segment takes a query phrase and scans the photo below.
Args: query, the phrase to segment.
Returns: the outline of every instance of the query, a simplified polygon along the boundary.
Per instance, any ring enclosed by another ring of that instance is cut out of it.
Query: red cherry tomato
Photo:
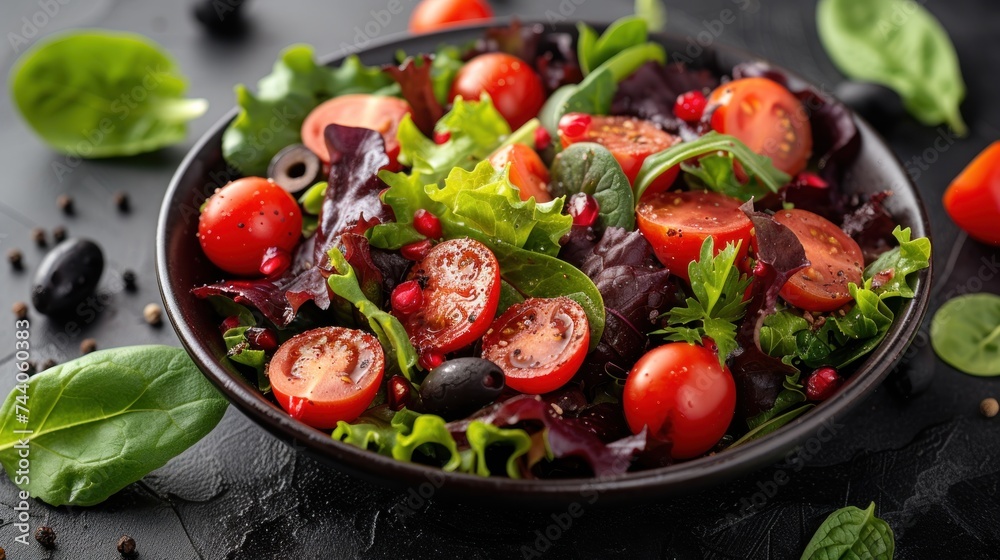
[[[705,191],[686,191],[682,192],[664,192],[643,195],[636,213],[638,229],[652,246],[659,260],[674,274],[689,281],[688,267],[691,262],[698,260],[703,243],[708,236],[713,236],[716,253],[724,249],[728,243],[740,243],[736,263],[742,263],[748,253],[752,236],[753,224],[740,208],[741,202],[721,194]]]
[[[556,390],[572,378],[583,363],[590,343],[589,324],[583,308],[577,302],[565,297],[549,299],[532,298],[513,305],[494,322],[483,338],[483,358],[494,362],[503,370],[507,386],[522,393],[541,394]]]
[[[350,422],[355,419],[371,405],[383,380],[384,360],[382,348],[377,338],[361,331],[337,327],[322,327],[296,335],[281,345],[268,365],[267,372],[276,401],[294,418],[317,429],[329,429],[335,427],[338,421]]]
[[[425,33],[458,25],[493,18],[493,12],[489,4],[484,0],[422,0],[417,6],[411,16],[409,28],[412,33]]]
[[[420,307],[414,312],[400,318],[413,344],[421,354],[431,353],[444,354],[461,349],[479,339],[486,331],[496,313],[500,294],[500,270],[496,258],[486,246],[472,239],[455,239],[442,242],[433,247],[424,259],[414,264],[407,280],[416,280],[423,288]]]
[[[259,275],[266,253],[272,248],[289,255],[301,237],[302,219],[300,208],[294,198],[282,188],[265,179],[257,177],[247,177],[233,181],[215,193],[206,203],[200,216],[198,237],[202,248],[209,260],[224,271],[239,275]]]
[[[689,459],[706,453],[722,438],[734,416],[736,402],[736,386],[729,369],[721,366],[717,355],[705,347],[684,342],[674,342],[657,347],[644,355],[631,370],[626,381],[623,397],[623,406],[627,422],[633,433],[639,433],[645,425],[652,434],[672,442],[671,455],[676,459]]]
[[[743,78],[719,86],[709,97],[708,110],[714,109],[711,118],[712,128],[721,133],[734,135],[755,152],[771,158],[775,167],[793,176],[804,170],[812,151],[812,132],[808,116],[801,102],[784,87],[774,81],[764,78]]]
[[[404,100],[394,97],[365,94],[349,94],[335,97],[323,103],[311,111],[304,121],[301,130],[303,144],[310,150],[318,155],[323,162],[330,163],[330,157],[324,133],[326,127],[331,124],[371,129],[381,133],[391,162],[390,167],[394,167],[400,150],[397,135],[398,125],[405,115],[411,112],[409,104]]]
[[[833,223],[814,213],[799,209],[777,211],[774,217],[776,221],[788,227],[797,237],[802,244],[807,258],[811,264],[791,277],[781,290],[780,295],[790,304],[805,310],[822,312],[835,310],[852,300],[848,287],[849,283],[862,285],[864,264],[862,251],[856,242]]]
[[[552,196],[548,191],[547,186],[551,179],[549,171],[535,150],[524,144],[513,144],[503,148],[490,156],[489,160],[495,169],[503,169],[509,162],[510,166],[509,178],[512,184],[518,187],[521,200],[526,201],[530,198],[534,197],[536,201],[542,203],[552,201]]]
[[[630,183],[634,184],[642,164],[648,156],[664,150],[677,143],[679,139],[661,130],[651,123],[638,118],[619,116],[595,116],[578,113],[568,113],[559,120],[559,135],[563,148],[578,142],[597,142],[609,150],[621,166]],[[655,193],[668,189],[677,177],[679,169],[675,166],[659,176],[645,193]]]
[[[987,243],[1000,246],[1000,141],[993,143],[973,160],[952,182],[945,193],[943,200],[946,211],[955,223],[977,240]]]
[[[512,129],[518,128],[537,115],[546,98],[544,87],[539,76],[528,63],[514,56],[502,53],[487,53],[475,57],[465,64],[458,72],[452,86],[450,97],[460,96],[467,100],[479,100],[483,92],[488,93],[495,107],[507,121]]]

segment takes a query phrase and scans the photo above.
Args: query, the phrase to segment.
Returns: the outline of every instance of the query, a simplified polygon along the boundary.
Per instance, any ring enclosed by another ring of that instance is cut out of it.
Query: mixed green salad
[[[849,111],[808,84],[759,62],[728,68],[672,61],[662,46],[649,40],[645,20],[633,17],[617,21],[601,34],[581,23],[578,37],[521,24],[492,29],[472,45],[444,45],[432,54],[400,55],[395,63],[379,69],[350,56],[336,69],[317,65],[310,47],[292,46],[253,92],[238,86],[239,115],[224,133],[222,150],[235,178],[207,200],[200,214],[198,238],[208,260],[220,270],[218,282],[192,290],[216,308],[229,357],[291,416],[346,443],[396,458],[484,476],[535,477],[608,476],[700,457],[765,436],[836,393],[857,364],[881,342],[930,259],[930,242],[897,225],[883,204],[890,191],[863,200],[839,189],[843,173],[858,153],[860,139]]]

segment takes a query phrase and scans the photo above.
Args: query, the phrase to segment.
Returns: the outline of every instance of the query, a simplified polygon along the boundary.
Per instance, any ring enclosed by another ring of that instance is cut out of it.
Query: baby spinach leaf
[[[918,277],[916,273],[930,266],[931,248],[930,240],[926,238],[911,239],[911,228],[902,229],[898,224],[892,233],[899,243],[898,246],[884,253],[866,268],[864,274],[865,279],[872,279],[873,290],[882,298],[893,297],[913,298]]]
[[[222,418],[228,403],[199,371],[183,349],[164,346],[137,346],[98,351],[52,368],[29,379],[24,394],[17,387],[9,394],[0,411],[4,415],[0,429],[0,459],[12,480],[24,480],[15,477],[21,452],[26,446],[30,451],[31,481],[17,486],[49,504],[87,506],[100,503],[116,492],[162,466],[210,432]],[[17,423],[20,407],[31,408],[28,424]],[[15,434],[14,430],[31,430],[30,434]]]
[[[945,303],[935,314],[932,320],[930,333],[932,346],[939,357],[958,370],[972,375],[983,376],[1000,376],[1000,296],[986,293],[959,296]]]
[[[635,216],[633,196],[631,186],[619,163],[607,149],[597,143],[578,143],[570,146],[556,156],[552,168],[552,179],[549,185],[552,196],[566,196],[581,192],[591,195],[596,199],[600,207],[599,224],[602,230],[608,227],[618,227],[631,231],[635,226]]]
[[[647,23],[649,31],[657,32],[661,32],[666,28],[667,18],[667,12],[662,0],[636,0],[634,9],[636,16],[642,19]]]
[[[125,156],[148,152],[181,142],[185,138],[187,122],[202,115],[208,108],[204,99],[186,99],[182,97],[187,84],[172,58],[157,45],[138,35],[103,31],[80,31],[63,35],[39,44],[21,57],[12,71],[11,92],[19,111],[35,132],[55,150],[85,158]]]
[[[620,19],[612,23],[600,36],[588,25],[582,22],[577,24],[579,33],[578,46],[578,58],[582,72],[586,75],[619,53],[631,47],[646,43],[648,38],[648,29],[646,21],[636,16],[628,16]]]
[[[307,114],[322,102],[335,96],[351,93],[395,93],[399,88],[380,68],[364,66],[356,56],[349,56],[339,68],[330,68],[316,64],[312,47],[305,45],[294,45],[283,50],[271,73],[258,82],[258,92],[255,96],[245,85],[238,85],[235,89],[240,112],[224,133],[222,142],[223,154],[227,162],[245,175],[265,175],[269,161],[280,149],[301,141],[300,128]]]
[[[892,560],[895,547],[894,536],[891,528],[886,522],[874,516],[875,504],[871,503],[865,511],[851,505],[840,509],[830,514],[819,527],[802,554],[801,560],[853,559],[860,560]]]
[[[910,114],[928,126],[946,122],[958,135],[966,135],[967,129],[960,112],[960,106],[966,91],[955,49],[945,30],[929,11],[918,3],[907,0],[820,0],[817,9],[817,26],[821,40],[831,58],[841,71],[852,79],[880,83],[898,92]]]

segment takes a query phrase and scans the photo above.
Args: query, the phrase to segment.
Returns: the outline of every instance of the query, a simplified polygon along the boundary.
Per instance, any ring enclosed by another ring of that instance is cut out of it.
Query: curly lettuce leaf
[[[898,297],[910,299],[915,297],[915,289],[919,271],[930,267],[931,247],[930,239],[925,238],[911,239],[911,228],[902,229],[898,224],[892,233],[900,245],[882,254],[865,269],[864,276],[866,280],[871,279],[873,289],[881,298]]]

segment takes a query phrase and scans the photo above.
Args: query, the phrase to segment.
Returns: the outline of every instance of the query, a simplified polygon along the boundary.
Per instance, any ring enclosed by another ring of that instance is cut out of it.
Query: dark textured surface
[[[11,558],[114,558],[117,538],[126,532],[136,538],[142,558],[520,558],[538,544],[550,558],[796,558],[821,520],[836,507],[874,502],[897,534],[897,558],[996,558],[1000,540],[996,511],[1000,503],[1000,424],[978,416],[979,400],[1000,394],[998,381],[961,375],[928,354],[925,331],[916,339],[913,361],[932,365],[936,373],[926,393],[906,401],[884,387],[835,430],[836,438],[807,444],[803,462],[779,465],[711,491],[643,507],[609,510],[581,499],[582,515],[574,519],[563,513],[492,510],[482,504],[422,503],[411,494],[379,488],[321,466],[279,443],[233,409],[210,436],[164,467],[96,508],[51,508],[37,501],[31,504],[32,527],[49,524],[58,534],[55,552],[12,542],[16,487],[0,482],[0,544]],[[131,30],[147,35],[169,48],[192,81],[191,94],[211,100],[210,114],[195,122],[185,144],[144,157],[80,163],[53,154],[26,129],[5,97],[0,109],[0,160],[8,173],[0,187],[0,249],[20,248],[25,254],[26,272],[1,271],[0,312],[28,296],[29,276],[44,254],[30,240],[30,228],[65,225],[71,233],[99,240],[110,262],[101,288],[111,301],[101,313],[80,315],[75,330],[32,314],[33,358],[65,360],[76,357],[81,339],[95,337],[101,347],[153,342],[176,344],[170,328],[152,329],[141,320],[142,306],[159,300],[153,275],[153,231],[160,199],[173,170],[197,136],[232,106],[231,85],[265,75],[279,48],[296,41],[313,43],[321,54],[355,43],[366,24],[382,38],[404,30],[407,16],[376,17],[390,2],[253,1],[246,9],[253,26],[242,40],[219,41],[202,35],[184,2],[69,0],[32,38],[23,33],[24,20],[43,10],[33,1],[0,4],[0,32],[23,34],[28,41],[67,28],[84,26]],[[945,132],[904,120],[887,132],[888,139],[913,174],[928,203],[934,226],[937,273],[934,307],[962,290],[1000,293],[1000,251],[960,237],[937,202],[950,179],[986,144],[1000,137],[998,8],[985,0],[928,0],[925,5],[939,17],[955,40],[970,93],[962,109],[972,131],[968,138],[954,141]],[[799,72],[832,90],[839,78],[815,38],[812,1],[705,0],[699,3],[670,1],[670,31],[747,48]],[[630,11],[631,1],[568,0],[544,2],[496,1],[498,13],[540,18],[608,20]],[[5,394],[13,384],[11,315],[0,328],[0,390]],[[126,268],[138,272],[139,291],[121,292],[116,275]],[[64,192],[76,198],[77,216],[61,216],[54,199]],[[133,212],[120,215],[111,198],[118,189],[130,193]],[[8,43],[0,51],[0,73],[7,74],[17,55]],[[408,500],[419,513],[400,516]],[[407,12],[415,1],[399,0]]]

